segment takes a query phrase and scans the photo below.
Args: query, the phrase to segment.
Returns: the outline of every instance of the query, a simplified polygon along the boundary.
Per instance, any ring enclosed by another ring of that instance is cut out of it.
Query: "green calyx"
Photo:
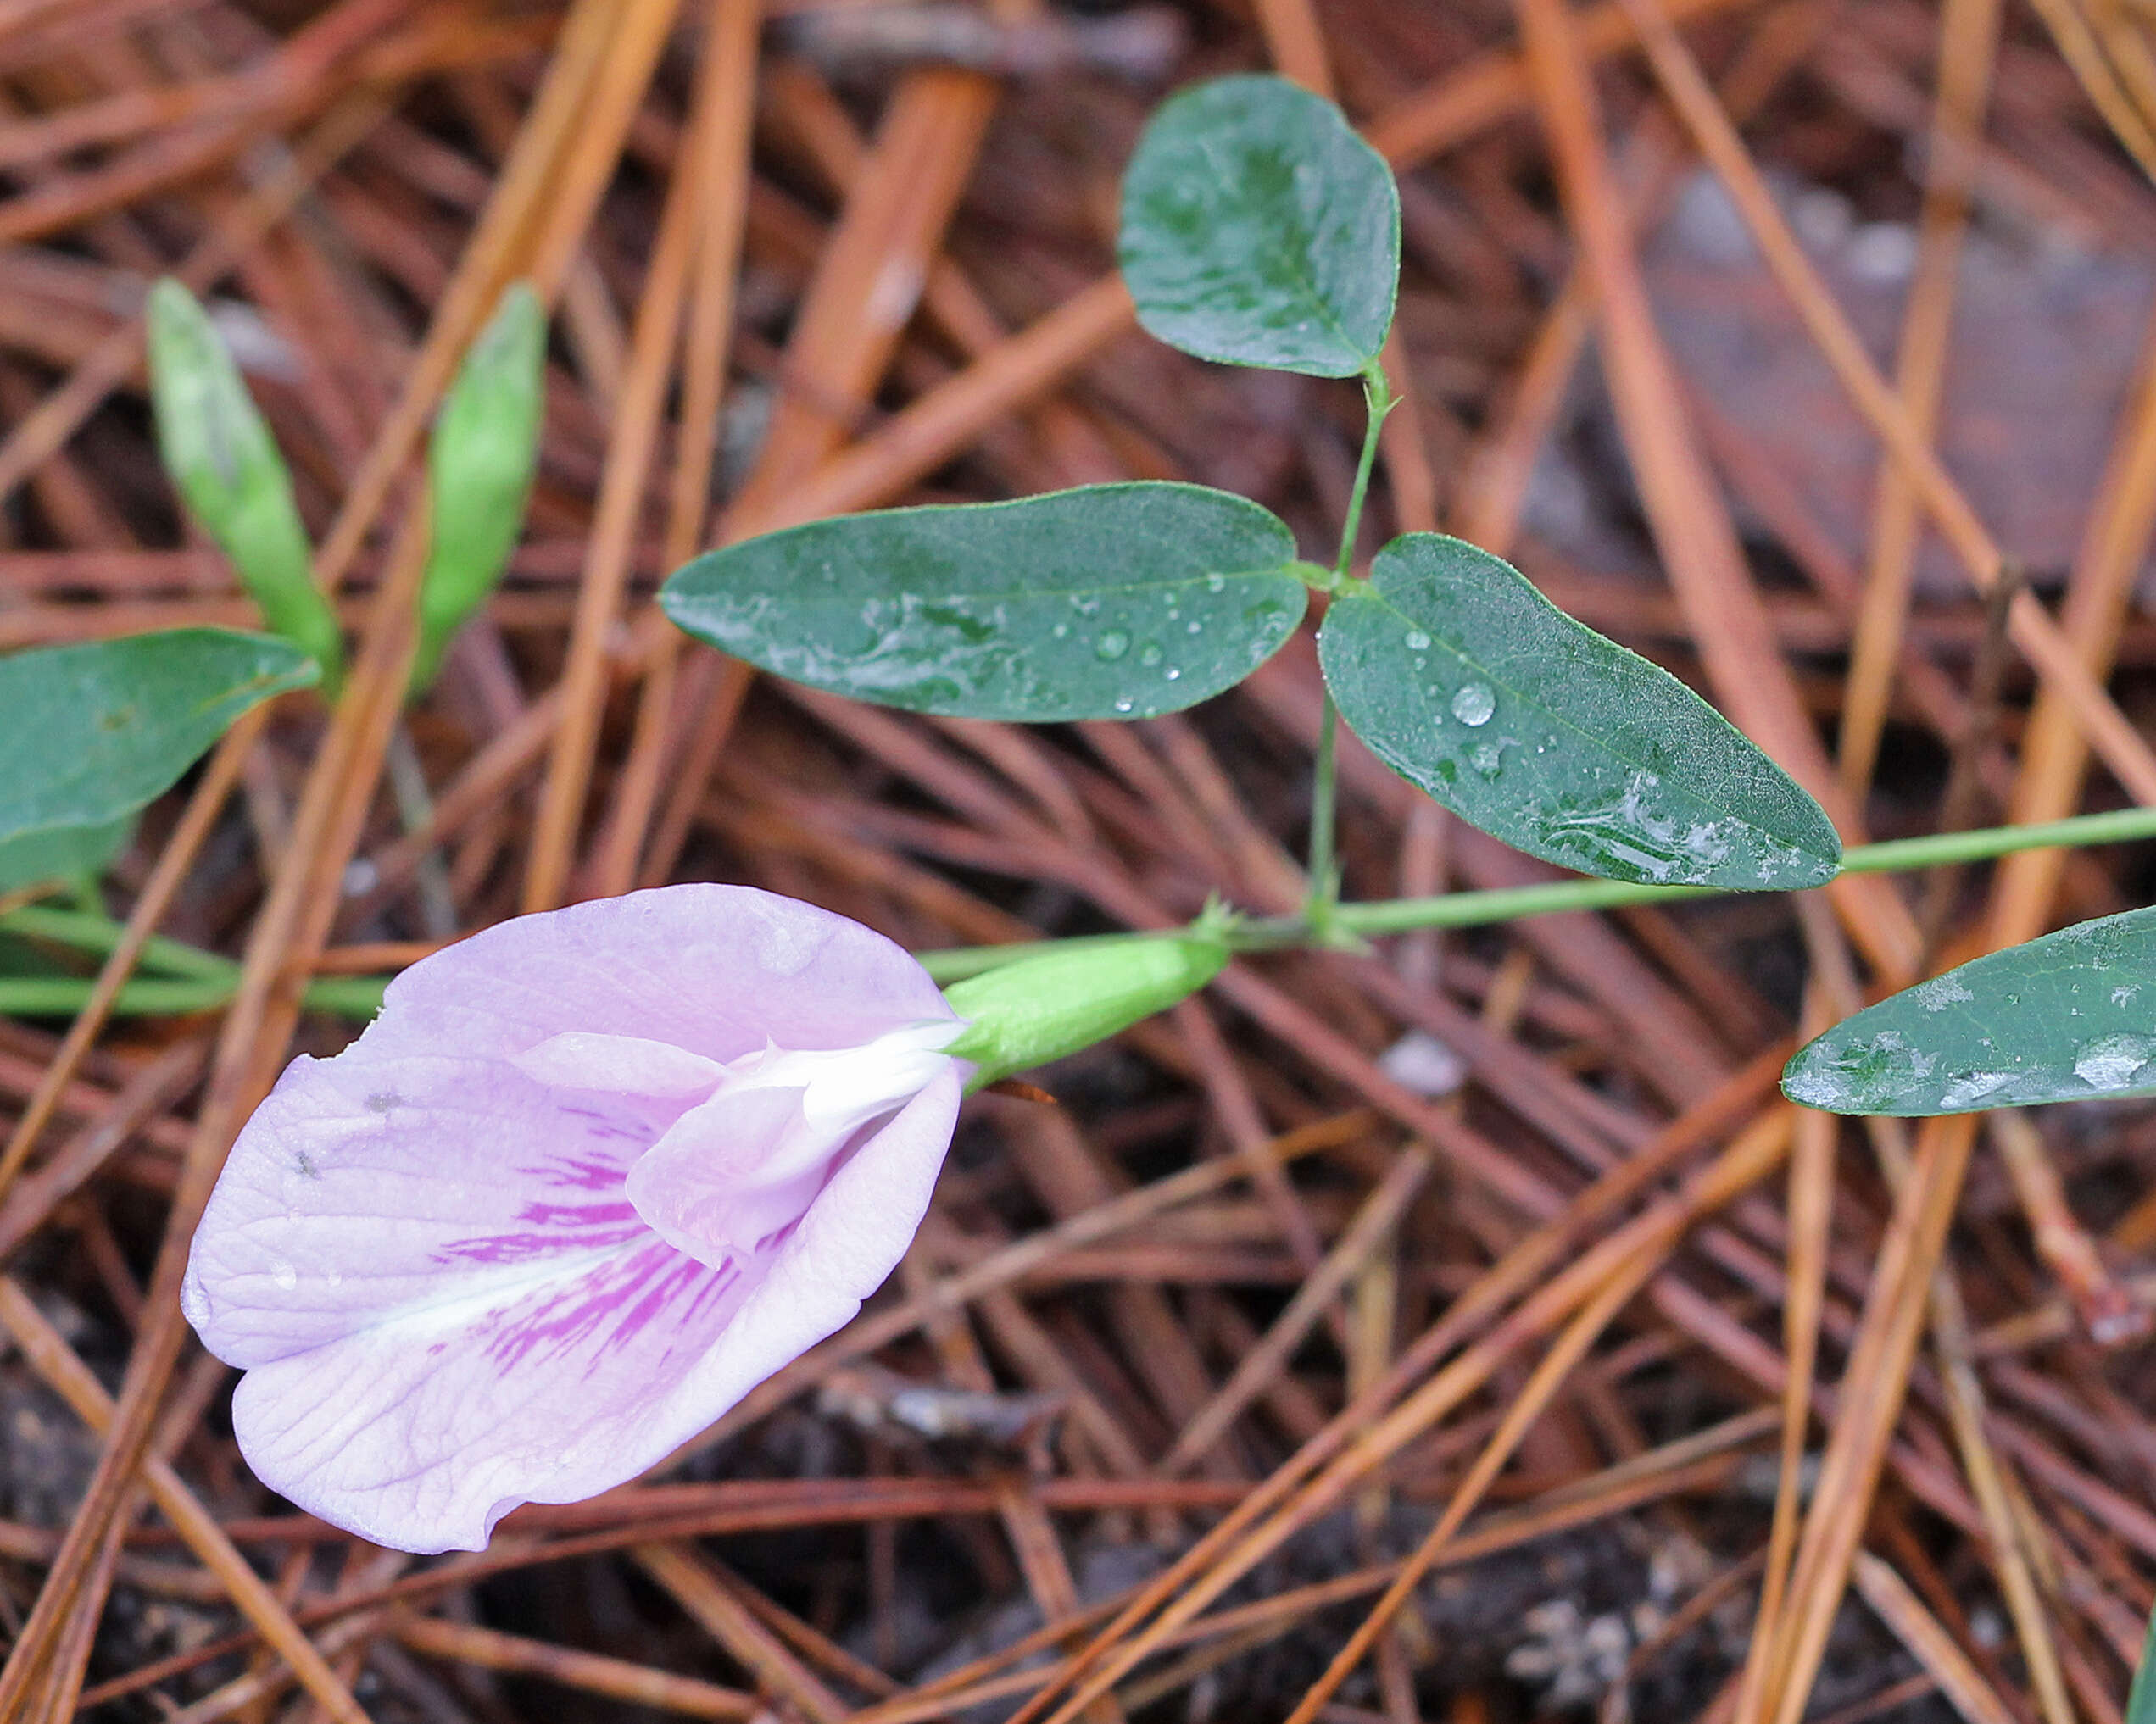
[[[154,285],[148,305],[148,353],[153,411],[162,460],[189,510],[223,550],[270,626],[320,664],[324,692],[334,696],[343,674],[343,640],[335,612],[313,577],[309,542],[297,507],[288,470],[227,348],[204,308],[181,282],[168,276]]]
[[[1230,954],[1225,941],[1203,925],[1189,932],[1173,937],[1134,937],[1127,941],[1053,952],[1005,965],[950,986],[944,997],[969,1026],[944,1051],[977,1067],[967,1088],[974,1091],[1018,1072],[1047,1064],[1086,1048],[1187,998],[1219,974]]]
[[[467,619],[483,606],[499,586],[522,530],[537,470],[543,424],[547,311],[532,286],[519,280],[504,291],[496,310],[468,351],[444,399],[429,448],[430,553],[418,599],[418,633],[409,688],[415,700],[431,687],[453,637]]]

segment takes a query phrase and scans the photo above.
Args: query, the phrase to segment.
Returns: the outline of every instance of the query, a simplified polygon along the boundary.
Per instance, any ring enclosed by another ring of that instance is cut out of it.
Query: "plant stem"
[[[1426,928],[1479,926],[1532,915],[1728,894],[1716,888],[1669,886],[1602,880],[1583,880],[1340,907],[1337,925],[1345,932],[1365,937]],[[2156,809],[2138,808],[2050,823],[1958,831],[1858,847],[1844,854],[1842,870],[1852,873],[1913,871],[1942,864],[1987,860],[2020,850],[2121,842],[2156,836]]]
[[[237,975],[227,977],[175,977],[132,980],[123,986],[112,1009],[118,1015],[174,1016],[217,1009],[228,1003],[237,990]],[[86,1005],[94,983],[89,977],[0,977],[0,1015],[73,1017]],[[303,997],[309,1009],[365,1020],[380,1009],[387,977],[331,977],[310,982]]]
[[[0,932],[101,954],[109,954],[117,944],[123,932],[122,925],[102,915],[33,904],[0,915]],[[196,981],[236,978],[240,967],[231,959],[171,939],[153,936],[145,946],[141,960],[145,967]]]
[[[1338,902],[1340,881],[1336,854],[1336,759],[1339,714],[1329,687],[1323,692],[1313,773],[1310,834],[1307,896],[1301,920],[1323,942],[1334,933],[1334,909]],[[1380,364],[1373,359],[1362,375],[1367,411],[1365,434],[1345,515],[1333,573],[1334,590],[1348,581],[1362,512],[1384,421],[1396,401]]]
[[[1484,926],[1535,915],[1731,895],[1719,889],[1580,878],[1524,887],[1336,906],[1334,924],[1340,933],[1367,937],[1418,930]],[[2078,847],[2156,838],[2156,808],[2137,808],[2047,823],[1958,831],[1858,847],[1844,854],[1843,871],[1860,873],[1914,871],[1941,864],[1989,860],[2023,850]],[[953,948],[922,954],[922,960],[939,982],[953,981],[1039,951],[1051,941],[996,947]],[[1237,951],[1264,951],[1309,944],[1311,929],[1300,917],[1246,920],[1228,927],[1224,938]],[[1084,937],[1088,944],[1147,939],[1162,936],[1143,933]],[[1168,931],[1179,937],[1189,929]]]
[[[1717,889],[1584,879],[1518,887],[1336,906],[1333,913],[1339,933],[1372,937],[1424,928],[1483,926],[1535,915],[1726,895]],[[1938,865],[1989,860],[2024,850],[2081,847],[2156,838],[2156,809],[2136,808],[2038,824],[1980,829],[1869,844],[1845,853],[1843,870],[1856,873],[1915,871]],[[225,1003],[235,990],[239,966],[231,959],[169,939],[155,938],[144,953],[144,962],[166,975],[128,983],[115,1009],[122,1014],[175,1014],[212,1009]],[[953,982],[1046,950],[1113,946],[1162,937],[1186,937],[1193,929],[1180,926],[1158,933],[1120,933],[934,951],[918,955],[939,983]],[[0,915],[0,931],[92,952],[109,951],[120,926],[102,917],[31,904]],[[66,1015],[86,1001],[92,982],[77,977],[0,977],[0,1015]],[[304,997],[312,1009],[365,1018],[378,1009],[387,977],[324,978],[310,984]],[[1222,936],[1237,951],[1275,950],[1312,944],[1313,930],[1301,916],[1230,922]]]
[[[432,819],[432,803],[425,773],[406,720],[400,717],[392,730],[385,757],[387,776],[405,831],[408,835],[424,829]],[[439,848],[428,848],[415,866],[414,879],[426,933],[432,939],[447,939],[457,932],[458,917],[447,868]]]
[[[1339,898],[1340,881],[1336,855],[1336,771],[1338,710],[1329,688],[1323,695],[1313,770],[1306,898],[1301,921],[1321,937],[1330,931]]]
[[[1349,498],[1334,565],[1335,585],[1348,580],[1370,478],[1373,473],[1384,422],[1396,403],[1379,363],[1373,359],[1364,371],[1363,382],[1366,402],[1366,427],[1364,439]]]

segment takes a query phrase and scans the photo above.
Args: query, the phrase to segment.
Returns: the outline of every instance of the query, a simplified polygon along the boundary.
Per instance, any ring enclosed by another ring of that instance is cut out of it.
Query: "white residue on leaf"
[[[1910,990],[1910,998],[1925,1012],[1939,1013],[1953,1005],[1972,1002],[1975,995],[1958,980],[1950,973],[1936,978]]]
[[[1940,1096],[1936,1106],[1945,1110],[1961,1109],[2012,1083],[2019,1074],[2012,1071],[1979,1071],[1959,1073]]]

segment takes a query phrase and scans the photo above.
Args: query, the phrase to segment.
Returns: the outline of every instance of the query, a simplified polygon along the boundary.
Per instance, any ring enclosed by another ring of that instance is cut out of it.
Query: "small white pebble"
[[[1449,1047],[1423,1031],[1410,1031],[1379,1057],[1379,1068],[1394,1081],[1428,1098],[1451,1094],[1462,1086],[1468,1071],[1465,1061]]]
[[[1854,224],[1854,214],[1847,199],[1827,187],[1810,187],[1797,194],[1791,201],[1789,210],[1789,222],[1799,238],[1813,251],[1825,253],[1836,249],[1847,239]]]
[[[1880,285],[1891,285],[1907,281],[1915,268],[1918,248],[1917,235],[1911,227],[1900,223],[1876,222],[1860,225],[1852,236],[1845,253],[1845,264],[1850,275],[1860,281]]]

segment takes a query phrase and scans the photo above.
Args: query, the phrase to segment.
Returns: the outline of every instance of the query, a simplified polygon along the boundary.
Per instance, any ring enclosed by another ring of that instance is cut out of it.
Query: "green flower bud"
[[[1226,965],[1230,953],[1223,942],[1200,932],[1169,937],[1139,937],[1075,945],[1000,965],[947,987],[944,997],[970,1026],[944,1051],[978,1066],[968,1088],[977,1090],[1006,1076],[1077,1053],[1184,999],[1211,981]]]
[[[320,664],[324,689],[333,693],[343,670],[343,641],[334,611],[313,579],[309,544],[296,505],[288,470],[231,358],[200,303],[180,281],[165,277],[153,286],[148,304],[148,352],[153,411],[161,458],[189,510],[227,556],[269,626]]]
[[[547,316],[532,286],[520,281],[506,288],[491,320],[466,353],[437,418],[429,451],[431,548],[418,598],[418,637],[409,691],[414,698],[425,692],[438,672],[443,654],[458,628],[496,589],[521,532],[538,462],[543,409]]]

